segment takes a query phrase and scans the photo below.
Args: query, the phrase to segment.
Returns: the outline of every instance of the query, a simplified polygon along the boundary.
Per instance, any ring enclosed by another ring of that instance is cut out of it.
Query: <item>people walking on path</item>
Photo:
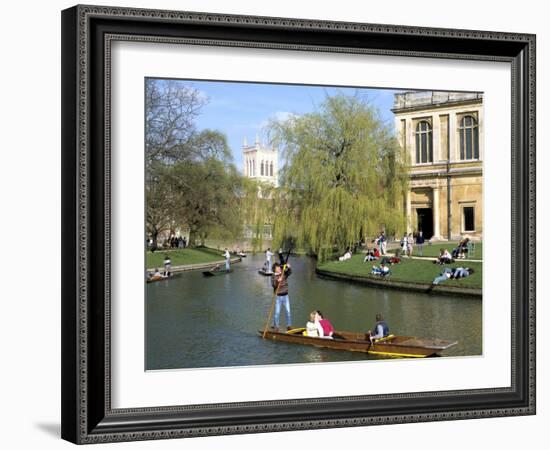
[[[423,232],[421,231],[420,230],[416,238],[416,244],[418,248],[418,252],[419,256],[423,257],[423,247],[425,242],[425,238],[423,236]]]
[[[381,254],[384,255],[386,254],[386,245],[387,239],[384,231],[382,231],[376,240],[377,244],[378,242],[379,249]]]
[[[275,310],[273,326],[275,331],[279,331],[280,321],[280,314],[282,306],[285,309],[287,330],[291,330],[291,317],[288,281],[288,278],[291,274],[291,267],[288,263],[283,266],[278,263],[274,263],[272,269],[274,273],[271,280],[272,286],[276,295],[275,304]]]
[[[414,240],[413,235],[412,233],[409,233],[407,240],[407,256],[412,258]]]

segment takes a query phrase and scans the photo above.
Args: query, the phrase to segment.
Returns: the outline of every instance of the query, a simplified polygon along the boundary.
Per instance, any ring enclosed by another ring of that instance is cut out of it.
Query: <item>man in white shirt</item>
[[[270,271],[272,266],[272,256],[274,256],[274,253],[271,252],[270,248],[268,248],[265,253],[266,260],[265,264],[266,266],[266,270]]]
[[[230,254],[227,248],[225,248],[225,251],[223,255],[225,257],[226,261],[225,263],[226,271],[229,271],[230,269]]]

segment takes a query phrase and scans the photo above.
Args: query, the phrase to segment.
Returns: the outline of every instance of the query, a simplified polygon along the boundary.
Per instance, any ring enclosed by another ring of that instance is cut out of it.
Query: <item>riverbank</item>
[[[413,256],[418,257],[435,257],[439,256],[440,250],[441,248],[448,250],[450,254],[453,249],[458,246],[458,242],[446,242],[434,242],[433,243],[427,242],[423,245],[423,251],[421,256],[419,253],[419,247],[415,244],[413,247]],[[468,259],[479,260],[483,259],[483,242],[474,242],[472,249],[472,254],[468,255]]]
[[[170,257],[172,265],[172,271],[175,272],[186,270],[191,270],[211,267],[216,264],[225,264],[225,259],[219,251],[204,247],[197,248],[173,249],[166,251],[157,251],[153,253],[146,251],[146,266],[148,270],[152,270],[156,268],[163,270],[164,264],[164,258],[166,254]],[[240,257],[235,257],[231,259],[231,264],[240,261]]]
[[[363,262],[364,255],[358,254],[346,261],[331,261],[317,266],[316,271],[317,275],[324,277],[361,283],[375,287],[380,287],[431,293],[478,297],[482,296],[482,262],[467,262],[459,260],[452,264],[442,266],[434,263],[430,260],[403,258],[401,263],[391,266],[391,275],[383,277],[370,274],[374,264],[378,266],[379,261]],[[468,277],[456,280],[447,280],[436,286],[432,286],[433,279],[441,273],[445,267],[466,267],[473,268],[475,272]]]

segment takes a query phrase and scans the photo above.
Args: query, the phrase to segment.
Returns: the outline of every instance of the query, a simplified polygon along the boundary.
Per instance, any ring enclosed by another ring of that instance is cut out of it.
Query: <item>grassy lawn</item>
[[[442,266],[435,264],[431,261],[427,261],[403,258],[401,263],[390,266],[391,274],[385,279],[404,282],[415,283],[425,283],[430,284],[436,276],[440,274],[445,267],[469,267],[474,269],[476,272],[468,277],[456,280],[448,280],[441,283],[440,286],[458,286],[474,288],[481,288],[482,284],[482,263],[476,262],[472,262],[466,263],[459,260],[452,264]],[[373,265],[379,265],[378,261],[369,262],[363,263],[364,255],[358,254],[353,256],[350,260],[341,262],[337,261],[333,261],[318,265],[319,269],[331,271],[339,273],[369,277],[380,279],[380,277],[369,274]]]
[[[423,252],[423,256],[432,257],[437,257],[441,248],[446,248],[450,253],[457,246],[458,242],[437,242],[430,245],[427,243],[424,244]],[[475,248],[473,256],[469,254],[469,258],[474,259],[482,259],[483,255],[483,246],[482,242],[475,242]],[[418,251],[418,246],[414,244],[413,249],[413,256],[419,256]]]
[[[149,251],[146,252],[146,261],[148,270],[156,268],[162,269],[165,263],[163,263],[165,255],[169,256],[173,266],[177,266],[191,264],[206,263],[224,260],[221,252],[206,248],[186,248],[167,251],[158,250],[153,253]]]

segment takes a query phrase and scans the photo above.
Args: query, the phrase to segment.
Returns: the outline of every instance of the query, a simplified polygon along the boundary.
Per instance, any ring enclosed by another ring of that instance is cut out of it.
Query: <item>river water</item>
[[[272,298],[270,278],[259,275],[258,270],[264,260],[263,255],[250,255],[240,263],[232,265],[234,271],[230,274],[205,278],[200,271],[182,273],[169,280],[147,284],[146,291],[146,365],[147,370],[161,369],[213,367],[366,360],[373,357],[361,353],[331,350],[264,340],[257,334],[265,325]],[[290,257],[293,272],[289,279],[289,289],[293,326],[305,326],[311,310],[320,309],[337,330],[364,331],[373,328],[376,312],[382,312],[393,334],[439,338],[459,341],[458,345],[444,352],[442,356],[457,356],[480,355],[482,351],[482,301],[477,299],[445,296],[375,288],[340,281],[321,279],[315,275],[315,261],[308,257]],[[281,329],[286,326],[284,312],[281,310]]]

